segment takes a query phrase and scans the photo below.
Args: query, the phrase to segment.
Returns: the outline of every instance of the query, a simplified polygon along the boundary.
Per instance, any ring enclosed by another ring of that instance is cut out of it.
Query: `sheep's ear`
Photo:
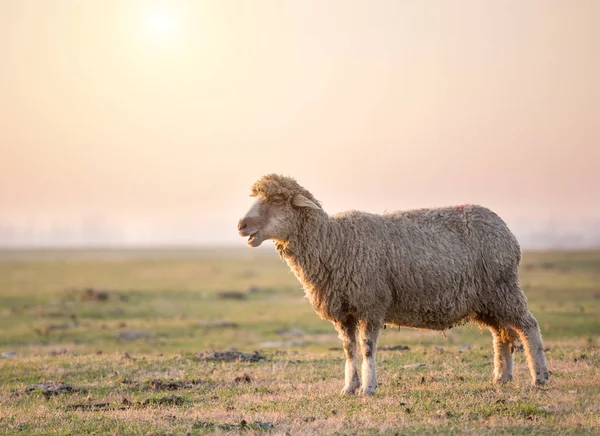
[[[306,207],[314,209],[320,210],[320,207],[316,204],[301,194],[295,194],[292,199],[292,205],[296,207]]]

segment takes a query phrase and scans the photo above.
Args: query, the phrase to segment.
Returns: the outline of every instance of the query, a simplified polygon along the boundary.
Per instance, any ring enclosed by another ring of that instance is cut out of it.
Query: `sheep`
[[[351,210],[331,216],[326,213],[317,199],[292,178],[269,173],[252,185],[251,196],[257,198],[248,212],[238,223],[239,236],[248,237],[248,246],[257,247],[265,240],[273,240],[277,251],[289,266],[304,288],[306,296],[317,314],[333,323],[343,343],[345,354],[345,383],[341,394],[353,394],[358,389],[362,395],[373,395],[377,386],[375,357],[379,331],[385,325],[443,331],[471,320],[489,329],[493,336],[494,358],[494,382],[503,384],[513,379],[513,343],[520,337],[525,349],[533,385],[546,383],[549,375],[538,323],[528,308],[527,299],[519,284],[518,268],[521,258],[520,247],[515,237],[498,215],[483,206],[471,205],[401,211],[381,215]],[[361,378],[358,373],[357,341],[362,351]]]

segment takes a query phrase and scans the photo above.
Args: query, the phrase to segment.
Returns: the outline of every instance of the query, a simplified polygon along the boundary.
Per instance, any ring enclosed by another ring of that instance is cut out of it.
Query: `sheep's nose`
[[[247,226],[247,224],[244,219],[240,219],[238,223],[238,229],[239,231],[243,231]]]

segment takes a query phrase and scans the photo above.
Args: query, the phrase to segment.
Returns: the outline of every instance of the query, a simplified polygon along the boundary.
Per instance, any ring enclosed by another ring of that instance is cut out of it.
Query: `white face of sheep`
[[[320,209],[320,207],[302,195],[296,194],[290,197],[280,194],[276,194],[269,197],[261,195],[257,196],[253,204],[247,213],[238,223],[239,236],[248,237],[248,245],[252,247],[258,247],[264,240],[273,240],[279,242],[286,242],[295,229],[296,223],[296,215],[299,208],[311,208]]]

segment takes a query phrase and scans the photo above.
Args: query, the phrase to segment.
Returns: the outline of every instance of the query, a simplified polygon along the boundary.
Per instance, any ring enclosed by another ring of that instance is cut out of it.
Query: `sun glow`
[[[175,18],[172,10],[166,7],[160,7],[148,11],[145,17],[145,27],[149,35],[154,38],[165,39],[172,35],[176,27]]]

